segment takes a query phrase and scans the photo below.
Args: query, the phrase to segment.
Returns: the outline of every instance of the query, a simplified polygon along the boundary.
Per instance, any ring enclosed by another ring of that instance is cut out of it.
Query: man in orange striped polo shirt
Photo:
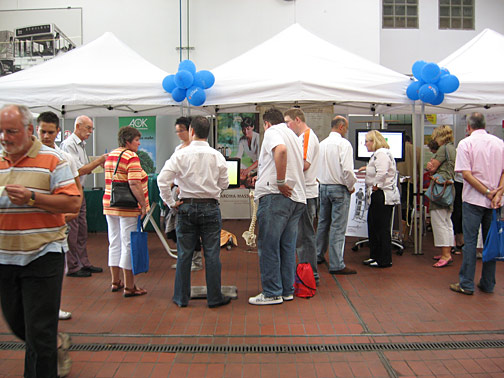
[[[81,197],[67,162],[54,150],[45,146],[33,136],[34,130],[31,113],[25,106],[8,105],[0,110],[0,141],[4,150],[0,162],[0,295],[3,314],[9,326],[15,335],[26,342],[25,365],[25,376],[35,377],[57,377],[57,334],[58,320],[64,264],[64,254],[67,250],[64,213],[74,213],[78,211]]]

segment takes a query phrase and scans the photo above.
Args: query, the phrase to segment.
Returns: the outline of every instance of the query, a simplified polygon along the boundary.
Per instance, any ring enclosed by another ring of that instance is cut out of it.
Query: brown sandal
[[[128,297],[139,296],[147,294],[147,291],[144,289],[136,287],[136,284],[134,287],[130,289],[128,288],[124,288],[124,297]]]
[[[116,292],[124,288],[124,284],[122,284],[121,280],[119,280],[115,282],[112,282],[111,286],[111,290],[112,292]]]

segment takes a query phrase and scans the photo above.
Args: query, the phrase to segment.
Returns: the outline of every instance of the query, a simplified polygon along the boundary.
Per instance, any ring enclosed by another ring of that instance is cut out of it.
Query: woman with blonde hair
[[[362,262],[372,267],[386,268],[392,266],[392,259],[391,224],[393,207],[400,203],[400,196],[397,184],[397,172],[396,163],[387,142],[381,133],[376,130],[371,130],[366,135],[365,140],[365,144],[368,150],[373,153],[366,168],[366,176],[365,181],[370,203],[367,220],[370,254],[370,258]]]
[[[451,249],[454,244],[454,240],[453,225],[451,219],[451,215],[453,211],[453,203],[448,206],[443,206],[431,201],[430,203],[429,210],[434,238],[434,246],[441,248],[441,255],[434,256],[434,260],[438,260],[432,267],[439,268],[447,266],[453,262],[451,255]],[[453,131],[449,125],[443,125],[435,128],[431,137],[439,146],[439,148],[426,167],[428,171],[431,175],[438,174],[445,180],[450,180],[453,184],[455,174],[454,170],[456,155],[456,150],[453,143],[454,139]],[[449,185],[446,190],[453,190],[453,198],[455,195],[453,185]]]

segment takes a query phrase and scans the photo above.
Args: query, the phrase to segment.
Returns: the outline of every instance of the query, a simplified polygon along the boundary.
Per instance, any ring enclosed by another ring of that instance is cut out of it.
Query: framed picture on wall
[[[219,113],[217,116],[217,149],[222,152],[225,157],[230,158],[237,158],[241,159],[241,164],[240,179],[242,187],[253,187],[252,181],[253,177],[257,175],[257,168],[260,149],[259,118],[259,113]]]

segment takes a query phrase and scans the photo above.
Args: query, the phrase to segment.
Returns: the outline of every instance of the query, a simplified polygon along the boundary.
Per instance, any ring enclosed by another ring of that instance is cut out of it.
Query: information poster
[[[368,202],[366,198],[365,179],[365,173],[356,173],[357,177],[357,182],[355,185],[355,190],[350,199],[350,207],[346,232],[346,236],[366,238],[368,237],[367,221],[368,209]]]
[[[127,126],[135,127],[142,135],[140,139],[141,144],[137,152],[141,162],[142,167],[147,174],[156,173],[156,116],[146,116],[144,117],[119,117],[119,128]]]

